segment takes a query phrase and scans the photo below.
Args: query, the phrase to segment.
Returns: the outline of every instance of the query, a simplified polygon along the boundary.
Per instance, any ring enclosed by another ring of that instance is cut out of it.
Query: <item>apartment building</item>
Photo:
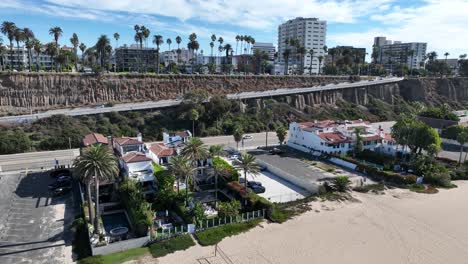
[[[284,68],[286,65],[284,54],[286,50],[290,51],[288,62],[288,69],[283,69],[289,73],[295,71],[301,70],[306,74],[310,73],[308,67],[312,67],[311,73],[318,74],[319,68],[319,62],[318,57],[321,56],[325,57],[324,47],[326,44],[327,22],[320,20],[317,18],[306,18],[298,17],[281,24],[278,28],[278,61]],[[305,47],[306,53],[302,58],[295,53],[296,48],[287,43],[291,39],[298,40],[301,46]],[[309,54],[309,50],[313,49],[314,53],[313,59]],[[303,70],[301,64],[304,64]]]
[[[410,69],[418,69],[423,67],[424,58],[427,52],[427,43],[419,42],[402,43],[401,41],[395,41],[387,40],[386,37],[375,37],[374,40],[374,46],[377,50],[378,54],[377,63],[382,64],[387,71],[393,72],[395,65],[402,64],[406,65]]]

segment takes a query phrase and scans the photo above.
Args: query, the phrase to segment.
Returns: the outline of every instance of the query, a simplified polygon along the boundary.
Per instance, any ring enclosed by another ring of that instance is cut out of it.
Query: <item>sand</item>
[[[312,202],[313,210],[283,224],[263,224],[247,233],[224,239],[219,246],[233,262],[241,264],[286,263],[380,263],[384,264],[407,263],[435,264],[446,263],[468,263],[468,182],[456,182],[459,188],[448,190],[442,190],[436,195],[419,194],[399,189],[387,191],[385,195],[365,194],[352,193],[360,202],[337,203],[333,202]],[[204,247],[196,246],[184,251],[175,253],[159,259],[160,264],[177,263],[181,264],[210,263],[227,263],[219,256],[213,257],[214,247]]]

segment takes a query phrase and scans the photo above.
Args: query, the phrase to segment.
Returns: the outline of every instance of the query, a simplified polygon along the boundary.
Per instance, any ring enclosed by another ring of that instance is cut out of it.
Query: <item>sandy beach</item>
[[[225,239],[218,245],[234,263],[244,264],[283,263],[380,263],[384,264],[407,263],[435,264],[446,263],[455,264],[468,262],[468,182],[455,182],[460,187],[450,190],[442,190],[436,195],[419,194],[403,190],[387,190],[385,195],[365,194],[352,193],[360,202],[337,203],[333,202],[312,202],[313,210],[299,216],[283,224],[271,224],[265,223],[247,233]],[[214,247],[205,247],[195,246],[185,251],[172,254],[157,260],[162,264],[227,263],[219,257],[213,257]]]

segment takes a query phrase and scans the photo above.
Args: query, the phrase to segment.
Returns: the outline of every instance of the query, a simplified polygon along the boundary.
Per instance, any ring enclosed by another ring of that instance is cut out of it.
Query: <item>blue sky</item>
[[[114,32],[118,32],[121,37],[119,44],[133,44],[133,25],[138,24],[147,26],[151,31],[151,35],[159,34],[174,41],[177,35],[182,36],[184,48],[189,34],[193,32],[197,33],[201,47],[207,55],[209,51],[209,36],[213,33],[224,38],[225,42],[235,46],[235,34],[252,35],[259,42],[270,42],[277,43],[277,27],[280,23],[297,16],[308,17],[316,17],[328,21],[327,44],[330,48],[336,45],[352,45],[366,48],[370,51],[374,36],[386,36],[390,39],[408,42],[428,42],[428,49],[437,51],[440,56],[447,51],[454,57],[468,52],[468,17],[466,13],[468,6],[468,0],[418,0],[414,1],[392,0],[271,0],[267,1],[257,0],[170,0],[141,0],[137,1],[127,0],[0,0],[0,21],[13,21],[20,27],[30,27],[43,43],[53,40],[48,34],[49,27],[59,26],[65,31],[60,43],[70,46],[69,40],[74,31],[78,34],[80,41],[91,47],[100,34],[107,34],[111,39]],[[3,36],[4,44],[8,40]],[[163,45],[163,50],[167,49],[167,45]]]

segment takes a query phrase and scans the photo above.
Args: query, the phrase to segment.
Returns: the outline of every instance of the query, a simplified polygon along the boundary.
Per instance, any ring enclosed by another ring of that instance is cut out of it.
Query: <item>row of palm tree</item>
[[[313,48],[310,48],[307,52],[307,50],[301,43],[298,39],[291,38],[287,38],[285,41],[286,48],[281,55],[282,55],[285,61],[285,65],[284,74],[288,74],[289,64],[289,58],[292,56],[296,58],[296,61],[300,61],[299,66],[300,64],[300,68],[298,71],[299,74],[303,74],[305,68],[304,61],[304,57],[307,53],[310,57],[309,74],[310,76],[312,73],[312,68],[314,56],[315,52]],[[317,57],[319,61],[319,69],[318,71],[320,75],[322,61],[325,58],[321,55]],[[324,51],[327,52],[327,46],[324,46]]]

